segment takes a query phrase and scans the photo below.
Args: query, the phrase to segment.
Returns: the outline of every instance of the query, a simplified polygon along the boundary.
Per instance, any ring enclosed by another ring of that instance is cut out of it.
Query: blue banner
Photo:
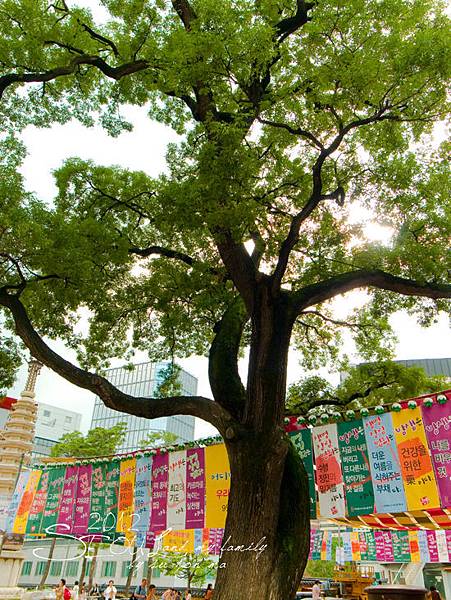
[[[374,492],[376,512],[381,513],[404,512],[407,508],[405,494],[401,475],[401,471],[391,416],[390,413],[365,417],[363,421],[364,425]]]
[[[135,515],[133,519],[132,529],[135,531],[144,532],[150,529],[151,497],[151,484],[152,460],[152,456],[143,456],[136,459],[135,482]]]
[[[30,471],[22,471],[19,476],[17,480],[15,488],[9,505],[5,527],[5,531],[9,533],[13,531],[14,522],[16,517],[17,512],[30,476]]]

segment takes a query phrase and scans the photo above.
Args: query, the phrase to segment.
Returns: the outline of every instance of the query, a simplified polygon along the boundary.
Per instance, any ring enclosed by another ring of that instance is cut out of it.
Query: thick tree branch
[[[289,36],[294,33],[309,21],[308,11],[312,9],[316,4],[312,2],[306,2],[303,0],[296,0],[296,13],[291,17],[286,18],[277,23],[275,27],[278,37],[279,43],[285,40]]]
[[[134,397],[124,393],[118,389],[103,377],[80,368],[67,361],[51,349],[33,327],[23,304],[17,296],[8,294],[4,288],[0,288],[0,304],[10,311],[15,323],[16,332],[28,348],[34,357],[70,382],[99,396],[107,407],[125,413],[150,419],[181,414],[196,416],[209,422],[225,435],[226,430],[233,424],[230,414],[216,402],[210,399],[199,396],[179,396],[164,398],[150,398]]]
[[[310,132],[306,130],[301,128],[297,128],[293,127],[289,124],[276,122],[262,118],[259,118],[258,121],[263,124],[279,129],[283,129],[294,135],[300,136],[308,140],[318,149],[323,150],[324,148],[323,144]]]
[[[90,65],[97,68],[108,77],[118,81],[123,77],[147,69],[150,64],[144,60],[139,60],[122,64],[122,65],[113,68],[100,57],[87,55],[83,54],[75,57],[66,65],[58,67],[39,73],[12,73],[6,74],[0,77],[0,100],[5,90],[10,86],[17,83],[47,82],[74,73],[80,65]]]
[[[358,288],[374,287],[410,296],[427,297],[434,299],[445,298],[451,298],[451,285],[434,283],[423,284],[413,280],[389,274],[381,270],[361,270],[342,274],[319,283],[307,286],[293,293],[293,298],[298,315],[307,308],[328,300],[336,296]]]
[[[128,249],[128,254],[135,254],[141,257],[148,257],[153,255],[157,255],[181,261],[191,266],[195,263],[195,259],[184,253],[180,252],[167,248],[155,245],[144,248],[132,247]]]

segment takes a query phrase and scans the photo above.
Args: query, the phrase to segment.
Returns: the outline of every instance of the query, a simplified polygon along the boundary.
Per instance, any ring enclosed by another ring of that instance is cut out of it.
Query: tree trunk
[[[86,573],[87,560],[86,551],[83,556],[81,571],[79,579],[79,585],[81,589],[81,586],[84,582],[84,580]]]
[[[133,575],[135,571],[136,558],[138,549],[137,546],[134,546],[133,549],[130,565],[129,571],[127,577],[124,593],[127,594],[129,593],[129,589],[131,585]]]
[[[49,551],[48,559],[46,564],[45,569],[42,575],[41,580],[39,584],[39,589],[43,589],[49,573],[52,560],[57,539],[58,538],[54,537],[53,536]]]
[[[153,559],[153,550],[149,548],[149,552],[147,562],[147,578],[148,584],[149,586],[152,582]]]
[[[92,556],[91,563],[89,571],[88,586],[88,590],[89,588],[90,590],[93,585],[95,572],[96,568],[97,558],[99,548],[99,544],[94,544],[94,552]]]

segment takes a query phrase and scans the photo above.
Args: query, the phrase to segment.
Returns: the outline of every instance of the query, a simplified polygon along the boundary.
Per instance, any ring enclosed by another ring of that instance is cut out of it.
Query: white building
[[[41,438],[58,441],[63,434],[80,430],[82,414],[62,408],[39,402],[38,406],[38,411],[35,436]]]

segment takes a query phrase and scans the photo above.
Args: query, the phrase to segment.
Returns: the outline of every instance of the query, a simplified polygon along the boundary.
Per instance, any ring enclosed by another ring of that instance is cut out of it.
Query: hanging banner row
[[[347,562],[364,561],[390,563],[427,562],[434,563],[451,563],[451,531],[438,530],[434,531],[417,530],[413,531],[401,531],[381,530],[342,532],[338,534],[331,531],[311,530],[309,560],[335,560],[339,565]]]
[[[291,433],[291,438],[302,458],[309,477],[310,491],[310,517],[340,518],[379,513],[396,513],[438,508],[447,508],[451,506],[451,427],[450,402],[443,405],[437,404],[427,407],[405,408],[399,411],[365,417],[357,420],[302,429]]]
[[[6,520],[5,531],[14,533],[36,535],[51,533],[82,535],[106,532],[137,532],[213,528],[224,528],[230,485],[230,468],[224,444],[202,447],[148,456],[118,457],[107,462],[50,467],[22,473],[19,477]],[[448,403],[444,405],[434,404],[430,407],[406,408],[400,411],[365,417],[357,420],[302,429],[291,434],[291,438],[303,461],[309,476],[311,517],[337,518],[451,507],[451,418]]]

